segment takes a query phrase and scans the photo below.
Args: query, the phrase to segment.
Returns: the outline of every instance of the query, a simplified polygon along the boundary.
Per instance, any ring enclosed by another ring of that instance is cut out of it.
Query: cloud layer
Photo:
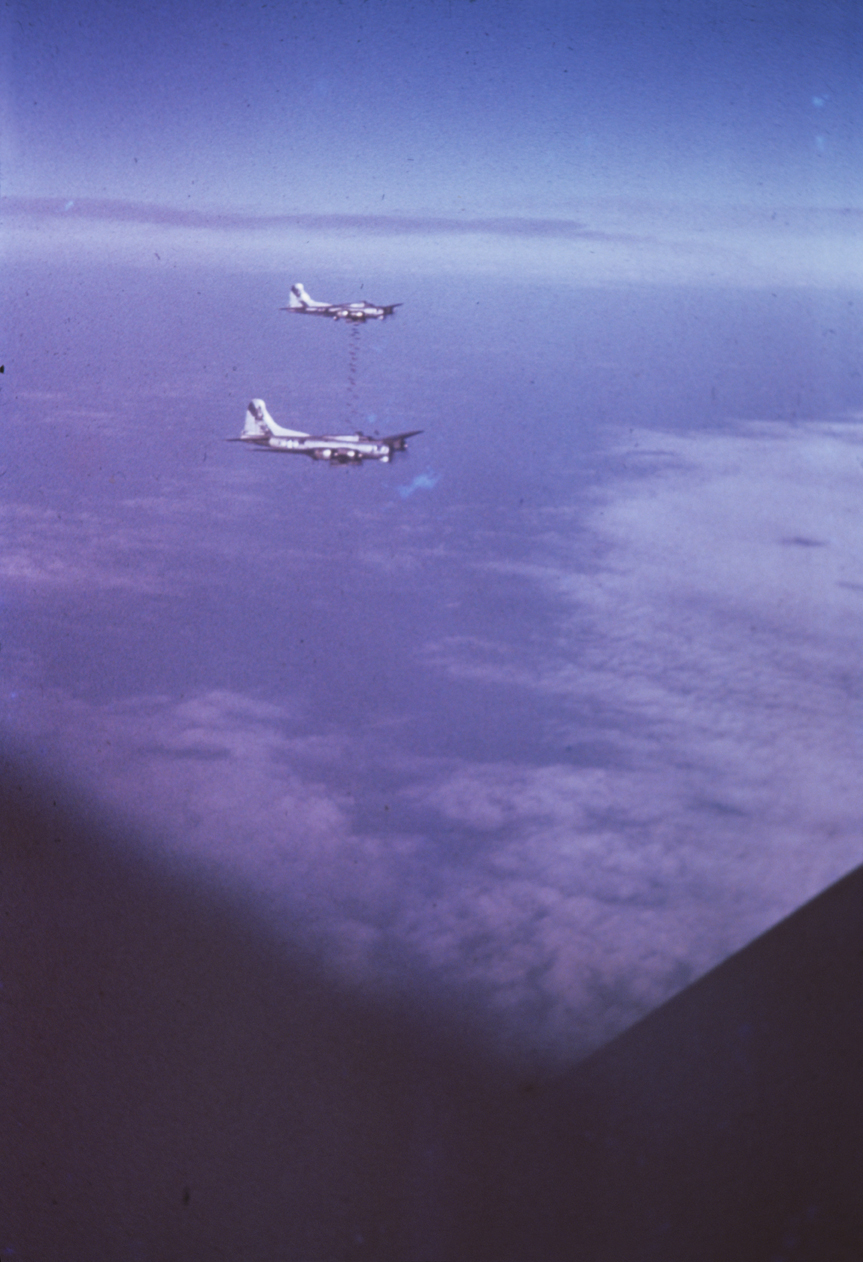
[[[350,276],[358,267],[386,274],[404,270],[426,275],[512,275],[515,280],[595,285],[660,284],[733,287],[806,286],[849,289],[859,285],[863,271],[858,211],[846,208],[757,210],[610,200],[579,204],[571,217],[451,217],[412,215],[269,215],[193,211],[116,201],[8,198],[3,200],[6,256],[11,260],[106,260],[156,270],[205,264],[229,271],[258,273],[279,270],[339,269]]]
[[[13,678],[7,684],[7,722],[144,829],[157,849],[246,898],[274,932],[311,947],[353,986],[402,994],[476,1028],[500,1051],[566,1062],[597,1045],[862,860],[859,762],[863,729],[858,645],[863,627],[863,534],[858,509],[863,473],[863,443],[856,420],[840,423],[738,426],[734,432],[685,436],[633,431],[618,453],[619,476],[581,500],[524,514],[534,556],[517,562],[468,552],[462,562],[474,587],[505,580],[534,609],[541,600],[554,612],[543,637],[431,636],[415,647],[418,678],[441,700],[464,686],[526,700],[547,725],[546,753],[493,759],[413,753],[396,724],[357,729],[316,722],[301,705],[227,687],[101,703]],[[16,565],[26,582],[98,586],[123,581],[119,552],[105,551],[60,576],[47,562],[57,539],[35,518]],[[420,574],[435,522],[399,540],[399,550]],[[87,555],[86,534],[106,535],[82,517],[74,550]],[[375,549],[358,545],[358,562],[378,572]],[[454,547],[440,563],[460,564]]]

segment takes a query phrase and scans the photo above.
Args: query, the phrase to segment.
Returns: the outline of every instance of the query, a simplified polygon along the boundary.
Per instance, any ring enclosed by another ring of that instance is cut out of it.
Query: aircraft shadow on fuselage
[[[475,1046],[434,1037],[410,1014],[355,1000],[326,981],[309,960],[274,945],[241,908],[145,861],[127,827],[20,763],[5,766],[2,783],[5,961],[0,994],[7,1044],[2,1125],[5,1173],[0,1185],[0,1249],[11,1259],[208,1259],[375,1259],[381,1262],[555,1262],[583,1256],[595,1262],[850,1259],[861,1256],[860,1049],[863,1033],[859,931],[863,909],[863,872],[854,874],[559,1079],[501,1070]]]

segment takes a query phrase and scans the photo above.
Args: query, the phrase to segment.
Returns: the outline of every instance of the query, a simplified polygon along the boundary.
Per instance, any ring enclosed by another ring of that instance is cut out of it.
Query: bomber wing
[[[375,440],[387,446],[396,451],[404,451],[406,440],[423,432],[420,429],[415,431],[409,431],[390,436],[386,436]]]

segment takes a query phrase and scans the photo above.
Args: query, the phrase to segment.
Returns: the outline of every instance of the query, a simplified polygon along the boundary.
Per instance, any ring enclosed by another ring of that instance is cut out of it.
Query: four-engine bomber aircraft
[[[395,308],[404,304],[398,303],[385,306],[379,306],[365,302],[330,304],[313,300],[308,294],[301,282],[297,282],[292,285],[288,306],[279,309],[296,313],[328,317],[336,320],[343,319],[357,324],[370,319],[381,320],[394,313]]]
[[[260,450],[308,455],[314,459],[328,461],[332,464],[361,464],[364,459],[374,459],[386,463],[390,461],[394,452],[406,451],[406,440],[423,431],[412,431],[380,438],[369,437],[362,434],[315,436],[304,432],[280,427],[269,414],[263,399],[254,399],[248,404],[243,431],[239,437],[226,440],[253,444]]]

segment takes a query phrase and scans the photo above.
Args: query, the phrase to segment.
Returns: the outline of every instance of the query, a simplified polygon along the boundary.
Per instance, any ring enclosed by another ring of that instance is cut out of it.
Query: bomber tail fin
[[[269,416],[265,402],[261,399],[254,399],[249,404],[245,413],[244,426],[240,437],[244,440],[249,440],[269,438],[271,431],[267,423],[274,424]]]
[[[307,432],[288,429],[278,425],[269,414],[266,404],[263,399],[257,398],[250,402],[245,413],[244,426],[238,441],[255,441],[268,440],[271,436],[294,437],[308,437]]]
[[[306,310],[327,307],[327,303],[320,302],[313,300],[307,292],[302,282],[295,282],[291,287],[288,310]]]

